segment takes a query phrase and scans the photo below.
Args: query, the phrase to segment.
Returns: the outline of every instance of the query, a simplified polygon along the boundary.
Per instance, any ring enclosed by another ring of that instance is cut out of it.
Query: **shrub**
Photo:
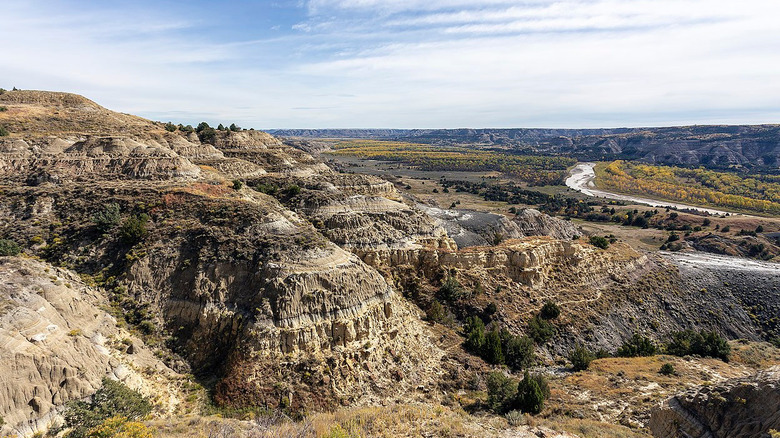
[[[255,186],[255,190],[259,191],[261,192],[272,196],[276,194],[278,190],[278,187],[273,184],[259,183]]]
[[[243,187],[243,183],[239,180],[235,180],[232,182],[232,186],[234,190],[239,190]]]
[[[623,357],[628,357],[651,356],[656,354],[657,349],[654,343],[647,337],[634,333],[630,339],[624,343],[618,350],[616,355]]]
[[[550,320],[555,319],[559,317],[561,312],[559,306],[553,302],[548,300],[541,309],[540,314],[541,318],[546,320]]]
[[[173,132],[177,130],[177,126],[170,122],[167,122],[164,126],[165,130],[169,132]]]
[[[127,244],[132,245],[143,239],[147,234],[147,230],[146,226],[149,219],[149,215],[142,213],[139,215],[134,215],[126,219],[119,230],[119,236],[122,241]]]
[[[506,361],[503,353],[502,342],[498,330],[494,328],[485,335],[485,339],[482,351],[483,351],[483,358],[490,363],[495,364],[502,364]]]
[[[731,349],[727,341],[718,334],[712,331],[706,331],[696,332],[692,330],[686,330],[672,333],[672,338],[666,347],[666,352],[675,356],[696,355],[718,358],[728,362]]]
[[[8,130],[3,126],[0,126],[0,137],[7,136],[10,134]]]
[[[524,412],[533,414],[537,414],[543,410],[544,406],[544,401],[548,398],[550,393],[549,386],[545,378],[540,375],[531,375],[526,371],[523,378],[517,386],[517,390],[513,406]]]
[[[0,239],[0,256],[14,256],[18,255],[21,251],[19,245],[15,242],[11,240],[7,239]]]
[[[233,123],[229,126],[229,130],[235,132],[241,131],[241,128],[239,127],[234,123]]]
[[[119,224],[121,219],[120,212],[120,206],[116,203],[109,203],[104,206],[102,210],[92,215],[92,221],[96,226],[99,231],[103,233],[107,232]]]
[[[211,143],[216,137],[216,131],[214,128],[208,127],[198,131],[198,136],[201,142],[207,143]]]
[[[505,414],[505,418],[510,426],[514,426],[513,427],[525,424],[525,417],[523,413],[517,410],[513,410]]]
[[[543,344],[550,340],[555,335],[555,328],[551,323],[537,315],[530,320],[528,326],[528,335],[538,344]]]
[[[488,395],[487,403],[489,408],[493,411],[498,413],[506,411],[512,402],[516,395],[518,386],[517,382],[510,378],[499,372],[491,372],[486,379],[486,383]]]
[[[295,184],[289,184],[285,189],[285,195],[290,198],[291,198],[298,195],[301,191],[301,187]]]
[[[590,239],[590,244],[599,248],[604,249],[608,248],[609,244],[609,242],[606,238],[599,236],[591,236]]]
[[[454,276],[449,275],[439,288],[439,296],[444,300],[449,302],[453,302],[459,300],[463,295],[463,289],[461,285]]]
[[[437,300],[433,300],[426,312],[426,316],[429,321],[436,322],[440,323],[444,321],[447,315],[446,310]]]
[[[534,359],[534,343],[528,336],[511,336],[505,343],[504,353],[506,364],[514,370],[518,370],[525,369],[533,365]]]
[[[0,112],[5,112],[9,109],[8,108],[4,106],[0,106]]]
[[[728,226],[726,226],[722,228],[721,227],[721,232],[726,233],[730,231],[730,226],[726,225]]]
[[[663,375],[672,375],[676,374],[676,371],[671,363],[665,363],[659,368],[659,373]]]
[[[594,357],[592,353],[589,350],[582,346],[577,346],[570,352],[569,359],[572,364],[573,371],[582,371],[588,369],[589,366]]]
[[[107,419],[97,426],[88,431],[87,437],[92,438],[153,438],[152,432],[143,423],[130,421],[126,418],[121,416],[115,416]]]
[[[118,416],[130,420],[140,419],[151,412],[151,404],[145,397],[121,383],[104,378],[102,386],[88,401],[74,401],[67,404],[64,414],[66,425],[73,428],[67,437],[78,438],[87,437],[90,430],[98,426],[107,419]]]
[[[485,328],[484,323],[478,316],[468,316],[465,321],[464,332],[466,339],[463,346],[469,351],[480,356],[485,342]]]

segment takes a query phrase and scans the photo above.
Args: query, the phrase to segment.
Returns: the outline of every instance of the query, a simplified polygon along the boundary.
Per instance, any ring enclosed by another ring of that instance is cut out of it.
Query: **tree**
[[[104,206],[102,210],[93,214],[92,219],[100,233],[105,233],[112,229],[117,225],[118,225],[121,219],[120,210],[120,206],[116,203],[109,203]]]
[[[442,299],[449,302],[453,302],[459,300],[463,295],[463,289],[461,285],[455,277],[450,274],[445,281],[441,285],[439,290],[439,294]]]
[[[200,122],[195,129],[198,133],[202,132],[203,130],[211,128],[210,127],[210,126],[207,122],[203,121],[204,122]]]
[[[560,310],[559,306],[548,299],[543,306],[540,311],[540,316],[546,320],[550,320],[558,318],[560,314]]]
[[[718,358],[728,362],[731,349],[727,341],[714,331],[706,331],[696,332],[692,330],[685,330],[672,333],[672,337],[670,341],[666,346],[666,353],[678,356],[695,355]]]
[[[7,239],[0,239],[0,256],[14,256],[18,255],[21,251],[19,245],[15,242],[11,240]]]
[[[573,371],[582,371],[588,369],[591,362],[594,358],[593,354],[587,349],[583,346],[577,346],[570,352],[569,359],[572,364]]]
[[[147,230],[146,228],[149,217],[146,213],[142,213],[139,215],[134,215],[126,219],[120,228],[119,235],[120,239],[125,243],[129,245],[134,245],[144,238],[147,234]]]
[[[657,348],[653,342],[647,337],[634,333],[630,339],[623,343],[623,345],[617,350],[617,355],[623,357],[628,357],[651,356],[656,354]]]
[[[549,385],[542,375],[531,375],[525,370],[524,377],[518,385],[515,399],[513,405],[522,411],[533,414],[537,414],[543,410],[544,406],[544,402],[549,396]]]
[[[220,123],[217,128],[218,131],[224,131],[227,129]]]
[[[483,356],[486,361],[493,364],[504,364],[505,359],[502,348],[502,342],[498,330],[494,328],[485,335],[485,340],[483,348]]]
[[[608,248],[609,244],[609,242],[606,238],[599,236],[591,236],[590,239],[590,244],[599,248],[604,249]]]
[[[470,316],[466,318],[464,329],[466,340],[464,343],[464,347],[469,351],[480,356],[485,342],[485,326],[483,321],[477,316]]]
[[[537,315],[530,320],[528,326],[528,335],[538,344],[543,344],[550,340],[555,335],[555,328],[551,323]]]
[[[493,411],[499,413],[506,411],[511,403],[517,392],[517,382],[510,378],[499,372],[491,372],[486,379],[486,384],[488,392],[488,407]]]
[[[177,130],[177,126],[170,122],[167,122],[164,126],[165,130],[169,132],[173,132]]]
[[[234,123],[232,123],[229,128],[230,131],[236,132],[241,131],[241,128],[239,127]]]
[[[533,365],[534,359],[534,343],[528,336],[513,336],[505,342],[505,360],[507,365],[514,370],[518,370],[525,369]]]
[[[91,429],[99,425],[106,419],[119,416],[131,420],[141,419],[151,412],[152,407],[150,402],[139,393],[118,382],[103,378],[103,385],[92,397],[89,401],[75,401],[67,403],[64,415],[66,424],[74,429],[68,434],[68,438],[79,438],[86,437]]]

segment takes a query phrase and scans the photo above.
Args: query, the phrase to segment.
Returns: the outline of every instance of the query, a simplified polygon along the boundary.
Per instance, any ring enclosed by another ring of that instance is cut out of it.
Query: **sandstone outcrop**
[[[117,327],[117,320],[102,309],[108,304],[100,292],[85,285],[76,274],[41,262],[14,257],[0,257],[0,415],[5,423],[0,428],[2,434],[12,433],[29,436],[61,421],[61,412],[66,402],[87,397],[100,387],[104,377],[122,380],[132,387],[160,396],[166,410],[175,398],[166,400],[162,397],[166,391],[152,382],[153,378],[141,373],[142,369],[154,369],[159,375],[174,378],[174,373],[153,356],[143,343]],[[127,348],[122,339],[131,340],[132,354],[127,354]]]
[[[726,438],[769,437],[772,430],[776,431],[780,430],[780,367],[775,367],[759,372],[754,376],[729,380],[721,384],[695,388],[666,400],[652,413],[649,426],[654,436],[658,438],[688,437],[697,438]]]

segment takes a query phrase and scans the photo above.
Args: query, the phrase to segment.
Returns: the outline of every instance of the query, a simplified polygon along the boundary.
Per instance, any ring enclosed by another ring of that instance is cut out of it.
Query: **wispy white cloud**
[[[780,113],[780,39],[776,24],[780,3],[770,0],[587,0],[490,1],[433,0],[311,0],[300,5],[297,18],[266,35],[249,26],[233,33],[229,19],[220,24],[196,14],[174,14],[151,3],[118,9],[58,7],[60,1],[11,1],[5,8],[0,40],[14,42],[4,46],[0,72],[4,87],[47,88],[79,92],[117,110],[190,123],[200,120],[235,121],[243,126],[266,127],[602,126],[728,122],[736,123],[776,121]]]

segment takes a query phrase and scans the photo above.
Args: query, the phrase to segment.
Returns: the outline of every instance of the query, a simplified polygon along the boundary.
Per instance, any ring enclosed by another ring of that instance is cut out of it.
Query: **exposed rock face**
[[[503,215],[491,213],[467,210],[451,209],[446,210],[420,204],[416,206],[435,219],[446,229],[447,233],[457,244],[460,248],[489,245],[507,239],[517,239],[530,236],[548,236],[556,239],[569,240],[582,234],[575,226],[570,223],[550,216],[533,209],[523,209],[514,218],[510,219]]]
[[[772,367],[751,377],[734,379],[715,386],[698,387],[664,401],[662,405],[653,411],[649,424],[653,436],[660,438],[686,437],[701,438],[708,437],[717,438],[770,437],[769,430],[780,430],[780,367]]]
[[[86,397],[99,388],[104,377],[119,379],[138,389],[151,388],[137,370],[149,366],[156,368],[156,373],[173,375],[172,371],[159,362],[137,339],[133,341],[134,350],[132,355],[124,354],[119,337],[131,338],[129,334],[117,328],[115,319],[99,307],[107,305],[107,300],[96,290],[85,286],[79,277],[71,272],[40,262],[14,257],[0,257],[0,414],[6,424],[0,428],[1,434],[16,433],[26,437],[37,431],[46,431],[51,424],[59,421],[63,405],[69,401]]]

